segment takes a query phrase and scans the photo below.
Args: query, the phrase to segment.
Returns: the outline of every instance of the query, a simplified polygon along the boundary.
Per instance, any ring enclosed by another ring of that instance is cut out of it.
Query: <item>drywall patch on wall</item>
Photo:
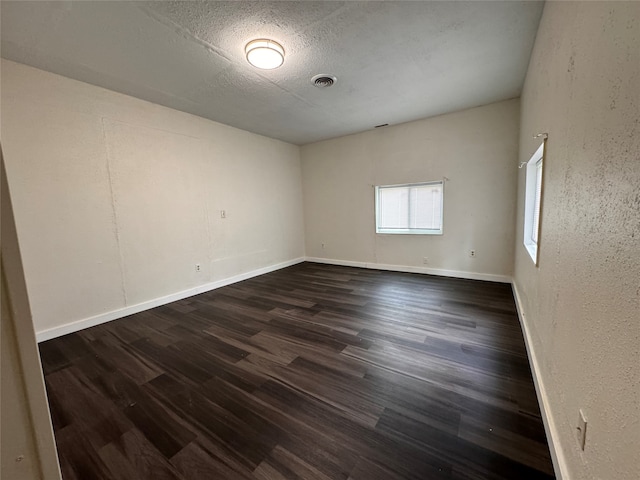
[[[2,139],[36,332],[46,331],[174,294],[300,258],[304,255],[302,192],[299,147],[220,124],[3,59],[2,64]]]
[[[24,82],[24,74],[30,70],[2,60],[2,141],[26,279],[36,331],[49,322],[56,323],[75,318],[83,318],[125,303],[121,280],[115,221],[112,213],[111,196],[107,175],[101,118],[72,108],[59,108],[40,100],[44,92],[56,92],[45,82],[38,85],[44,91],[31,97],[30,92],[39,87]],[[76,99],[70,98],[71,106]]]
[[[374,265],[391,265],[507,277],[512,275],[517,166],[519,101],[515,99],[446,115],[308,145],[301,148],[305,210],[306,255],[310,257],[359,262]],[[374,186],[442,180],[445,176],[448,180],[444,184],[444,235],[388,235],[375,233],[375,213]]]
[[[640,2],[546,2],[522,97],[520,161],[526,161],[536,145],[531,135],[538,132],[548,132],[539,268],[535,268],[522,245],[522,222],[524,175],[519,176],[518,212],[515,273],[514,277],[535,356],[540,359],[540,373],[548,394],[549,412],[557,428],[559,444],[571,479],[614,478],[618,480],[630,480],[640,478],[640,367],[640,200]],[[579,409],[584,411],[588,424],[585,448],[582,452],[575,438]]]

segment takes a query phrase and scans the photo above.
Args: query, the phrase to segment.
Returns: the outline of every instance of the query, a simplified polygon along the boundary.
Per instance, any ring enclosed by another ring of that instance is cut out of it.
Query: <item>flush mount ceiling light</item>
[[[284,61],[284,55],[285,53],[283,47],[275,41],[267,39],[258,39],[250,42],[246,45],[245,50],[247,61],[252,65],[261,69],[274,69],[282,65]]]

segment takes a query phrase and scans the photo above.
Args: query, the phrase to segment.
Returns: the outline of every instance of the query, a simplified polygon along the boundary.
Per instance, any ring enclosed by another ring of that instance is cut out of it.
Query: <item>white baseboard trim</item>
[[[297,264],[305,261],[304,256],[299,258],[254,270],[213,282],[201,285],[172,294],[150,300],[69,323],[56,327],[40,331],[36,333],[36,338],[37,342],[41,342],[124,317],[159,306],[222,287]]]
[[[557,480],[570,480],[567,464],[560,442],[558,428],[551,415],[549,401],[544,383],[540,375],[541,367],[533,345],[530,331],[526,321],[517,287],[514,280],[512,287],[519,319],[523,333],[526,348],[529,359],[536,392],[543,422],[550,450],[551,457],[556,477]]]
[[[411,273],[425,274],[466,279],[489,281],[503,283],[511,283],[512,278],[506,275],[488,274],[481,273],[460,271],[400,265],[385,264],[361,262],[315,257],[306,257],[305,261],[317,263],[373,269]]]

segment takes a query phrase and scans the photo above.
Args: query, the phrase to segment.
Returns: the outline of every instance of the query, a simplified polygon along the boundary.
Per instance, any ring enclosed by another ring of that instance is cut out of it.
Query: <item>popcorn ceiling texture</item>
[[[382,123],[396,124],[518,97],[542,8],[541,2],[481,2],[261,1],[253,2],[195,2],[173,1],[130,2],[2,2],[2,57],[256,133],[301,145],[371,129]],[[284,65],[268,72],[251,67],[245,59],[244,45],[257,37],[271,38],[282,44],[287,54]],[[330,89],[316,89],[310,83],[311,76],[321,73],[336,75],[340,81]]]
[[[589,479],[637,480],[640,476],[640,234],[640,2],[547,2],[543,15],[525,83],[521,103],[520,161],[527,161],[540,143],[531,136],[542,131],[549,134],[546,156],[539,269],[533,265],[522,244],[524,169],[519,175],[515,281],[543,383],[561,457],[572,480]],[[575,437],[579,408],[584,410],[588,424],[585,451],[580,451]]]

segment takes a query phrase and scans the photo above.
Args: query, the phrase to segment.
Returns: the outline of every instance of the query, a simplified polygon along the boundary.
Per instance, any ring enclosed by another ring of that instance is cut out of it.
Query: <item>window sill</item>
[[[381,234],[404,235],[442,235],[444,231],[440,230],[413,229],[377,229],[375,234]]]
[[[538,264],[538,248],[536,244],[532,243],[524,243],[524,245],[527,251],[533,262],[537,267]]]

